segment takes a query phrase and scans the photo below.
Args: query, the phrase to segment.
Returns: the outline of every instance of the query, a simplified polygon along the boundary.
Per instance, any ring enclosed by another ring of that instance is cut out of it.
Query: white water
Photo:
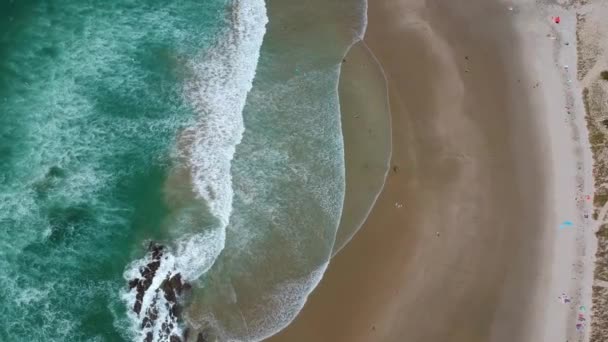
[[[279,332],[291,323],[296,317],[321,279],[329,261],[344,193],[344,174],[342,138],[340,134],[340,115],[338,93],[338,84],[340,65],[336,50],[318,51],[300,50],[295,42],[292,47],[279,52],[264,49],[265,57],[259,67],[260,76],[247,101],[246,117],[248,126],[234,162],[235,211],[230,221],[226,250],[208,275],[213,281],[209,282],[190,307],[188,318],[192,327],[210,331],[222,341],[260,341]],[[292,67],[296,65],[294,73],[280,81],[269,75]],[[317,64],[311,61],[326,53],[337,62],[331,65]],[[351,44],[361,38],[364,28],[357,28]],[[281,18],[274,25],[281,27]]]
[[[139,329],[146,312],[152,304],[152,298],[164,279],[169,275],[179,273],[186,282],[196,281],[211,267],[225,246],[226,227],[232,211],[233,191],[230,171],[236,145],[240,143],[244,130],[242,113],[248,93],[251,89],[267,21],[265,4],[263,0],[233,0],[227,29],[219,35],[216,44],[196,58],[187,63],[191,78],[186,81],[184,88],[184,96],[194,109],[197,115],[195,122],[183,132],[182,138],[188,142],[185,151],[176,150],[178,160],[185,160],[193,178],[195,196],[206,204],[211,214],[218,220],[219,224],[212,227],[200,227],[201,231],[194,231],[178,238],[172,253],[166,252],[152,284],[145,294],[139,317],[131,312],[133,328],[142,339],[146,332]],[[150,261],[143,258],[129,265],[124,276],[127,280],[139,277],[139,268]],[[133,308],[136,293],[135,288],[123,296],[129,307]],[[158,325],[168,319],[169,312],[159,311]],[[163,337],[155,330],[154,341],[167,341],[169,336]],[[165,306],[157,302],[158,309]]]
[[[267,23],[266,8],[263,0],[232,0],[231,29],[218,40],[218,44],[189,64],[195,76],[185,85],[185,95],[192,104],[199,116],[198,122],[186,130],[185,135],[186,139],[192,142],[188,155],[193,179],[197,193],[208,205],[212,215],[219,219],[220,224],[216,231],[185,238],[178,242],[177,266],[186,281],[197,279],[209,269],[225,245],[225,231],[232,209],[233,196],[232,181],[230,169],[236,146],[241,141],[244,130],[242,114],[247,95],[251,88]]]
[[[264,312],[269,302],[271,306],[282,308],[277,315],[272,316],[261,314],[249,324],[256,329],[250,332],[249,341],[261,341],[273,335],[282,330],[289,325],[305,305],[308,296],[321,280],[330,261],[321,265],[318,269],[313,271],[310,275],[297,279],[278,284],[271,295],[264,298],[259,302],[263,303],[259,308],[259,312]],[[239,340],[231,340],[231,342],[242,342]]]

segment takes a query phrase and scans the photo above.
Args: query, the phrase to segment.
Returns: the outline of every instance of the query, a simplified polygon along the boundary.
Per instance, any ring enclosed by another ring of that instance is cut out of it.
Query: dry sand
[[[455,342],[498,341],[583,341],[588,338],[588,325],[580,332],[575,329],[579,305],[589,308],[592,255],[592,221],[583,217],[592,204],[579,199],[592,192],[590,152],[586,145],[583,108],[576,76],[575,11],[557,4],[542,6],[528,0],[506,3],[484,0],[378,0],[369,2],[369,24],[365,40],[381,64],[387,77],[392,121],[393,152],[390,173],[384,189],[363,228],[331,264],[327,274],[299,317],[284,331],[268,341],[280,342],[393,341]],[[563,16],[561,26],[551,23],[550,12]],[[571,228],[557,229],[565,219],[575,223]],[[563,293],[572,300],[564,304],[557,298]]]

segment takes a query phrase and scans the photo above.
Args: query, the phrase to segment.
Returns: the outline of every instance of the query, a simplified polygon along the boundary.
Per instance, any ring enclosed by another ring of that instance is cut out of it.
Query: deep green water
[[[301,308],[309,292],[315,287],[329,261],[341,212],[344,193],[344,157],[337,91],[340,61],[345,48],[344,37],[327,36],[321,43],[344,42],[320,54],[304,41],[286,41],[272,29],[262,45],[267,15],[263,0],[147,1],[0,1],[0,304],[0,341],[141,341],[140,320],[130,310],[134,300],[126,285],[133,272],[146,261],[145,247],[152,239],[170,248],[160,274],[180,273],[195,288],[178,333],[188,325],[222,339],[259,340],[287,324]],[[282,12],[274,7],[269,13],[270,25],[288,25],[290,16],[274,17]]]
[[[80,1],[3,1],[0,6],[0,192],[0,304],[0,341],[73,341],[90,340],[119,341],[128,339],[125,306],[118,296],[125,283],[122,274],[127,264],[134,256],[140,240],[158,237],[165,208],[161,190],[170,162],[168,155],[178,129],[192,119],[194,113],[183,101],[179,62],[209,45],[215,32],[221,29],[224,1],[187,1],[172,5],[157,1],[138,2]]]

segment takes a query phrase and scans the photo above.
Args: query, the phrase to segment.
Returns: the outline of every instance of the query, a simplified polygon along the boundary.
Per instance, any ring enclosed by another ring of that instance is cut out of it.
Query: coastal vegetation
[[[602,309],[594,309],[594,313],[595,317],[592,321],[591,328],[591,332],[592,332],[590,340],[592,342],[601,342],[606,340],[602,338],[605,334],[606,326],[601,323],[608,322],[608,310]],[[608,288],[601,286],[592,286],[593,296],[593,301],[592,303],[594,308],[604,308],[608,307]]]
[[[594,206],[593,219],[600,220],[600,225],[595,235],[598,240],[594,276],[596,282],[608,282],[608,224],[604,224],[606,218],[599,215],[601,210],[608,202],[608,189],[606,185],[608,181],[608,145],[606,139],[608,132],[608,107],[605,100],[608,96],[603,82],[608,81],[608,70],[601,71],[598,78],[591,80],[586,76],[597,61],[596,49],[592,42],[581,39],[581,26],[585,24],[584,15],[577,15],[578,67],[579,78],[585,86],[582,92],[582,97],[584,106],[590,145],[593,157],[593,170],[595,191],[593,202]],[[601,286],[593,286],[592,290],[593,318],[591,324],[591,333],[590,342],[598,342],[603,341],[606,333],[605,323],[608,322],[608,312],[599,308],[605,308],[608,303],[608,288]]]

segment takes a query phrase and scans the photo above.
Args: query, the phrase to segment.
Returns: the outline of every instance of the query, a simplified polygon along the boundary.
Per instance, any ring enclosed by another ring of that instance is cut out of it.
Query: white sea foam
[[[49,289],[41,290],[33,287],[29,287],[21,290],[18,294],[13,300],[16,305],[21,306],[25,305],[29,305],[33,303],[37,303],[44,299],[50,293]]]
[[[308,276],[278,284],[270,296],[264,298],[260,301],[259,312],[254,321],[249,322],[248,326],[256,328],[250,331],[248,341],[254,342],[261,341],[275,334],[290,324],[303,307],[310,293],[314,290],[321,280],[330,261],[328,261],[312,272]],[[270,303],[271,307],[279,308],[279,310],[274,310],[272,315],[263,313]],[[232,342],[241,342],[240,340],[234,339],[228,339]]]
[[[239,147],[239,158],[235,164],[236,207],[242,209],[232,214],[228,247],[233,263],[229,262],[230,272],[237,273],[212,287],[205,288],[210,298],[221,298],[225,306],[207,307],[204,299],[197,303],[192,326],[202,330],[209,329],[222,341],[248,342],[263,340],[287,327],[301,310],[311,292],[316,288],[329,262],[332,235],[338,225],[331,225],[341,210],[343,195],[343,186],[331,184],[338,179],[344,179],[343,164],[335,160],[343,155],[342,140],[338,133],[339,125],[338,87],[339,63],[320,69],[316,66],[280,82],[267,84],[252,91],[248,102],[254,112],[259,109],[261,118],[274,116],[274,121],[259,119],[251,113],[251,129],[259,135],[250,141],[246,135],[246,143]],[[289,278],[289,273],[274,267],[273,261],[290,270],[314,271],[300,278]],[[319,215],[296,215],[304,212],[297,203],[313,203]],[[264,135],[254,130],[260,125],[264,127],[272,126],[281,135]],[[277,233],[290,238],[279,247],[258,241],[277,241]],[[264,261],[248,263],[247,270],[238,270],[242,257]],[[323,260],[311,256],[323,249],[328,249],[327,259]],[[362,37],[365,27],[354,32],[353,44]],[[242,283],[238,288],[241,293],[234,293],[229,282]],[[252,212],[264,218],[252,220]],[[326,216],[327,221],[320,223],[319,216]],[[336,137],[335,141],[321,137]],[[291,200],[294,193],[298,194],[297,199]],[[248,286],[248,281],[259,286]],[[288,189],[285,184],[295,185]],[[250,270],[257,266],[256,272]],[[272,280],[258,278],[268,277]]]
[[[287,280],[277,284],[268,292],[260,296],[254,308],[250,311],[240,313],[240,323],[245,332],[233,330],[223,325],[224,322],[216,318],[213,311],[203,311],[194,320],[189,322],[192,327],[203,330],[207,327],[213,327],[218,341],[233,342],[257,342],[262,341],[272,336],[286,327],[293,321],[304,306],[310,294],[320,282],[329,264],[329,261],[320,265],[307,275],[297,278]],[[225,289],[233,297],[233,304],[238,302],[238,296],[228,281],[225,285]]]
[[[192,142],[186,154],[188,156],[196,193],[208,206],[211,213],[221,222],[215,231],[201,233],[182,238],[178,242],[177,267],[186,281],[195,280],[207,271],[224,247],[225,241],[225,231],[232,209],[233,193],[230,169],[236,146],[241,140],[244,130],[242,112],[254,78],[267,20],[264,0],[233,0],[231,6],[230,28],[221,36],[216,45],[188,64],[194,75],[185,85],[185,96],[196,110],[198,117],[195,124],[187,129],[185,134]]]
[[[263,0],[232,0],[228,29],[221,33],[215,45],[187,63],[192,77],[186,81],[184,88],[185,97],[195,110],[197,117],[192,125],[184,131],[183,137],[188,143],[184,151],[176,151],[180,160],[185,160],[190,169],[197,197],[207,205],[210,212],[220,223],[215,227],[200,227],[201,231],[194,231],[178,238],[172,251],[166,251],[152,284],[145,295],[139,316],[132,313],[133,327],[137,330],[147,310],[153,305],[159,308],[165,306],[152,303],[154,297],[164,299],[155,294],[162,282],[170,274],[180,274],[185,282],[195,281],[211,267],[224,247],[226,230],[232,209],[233,194],[231,174],[231,164],[235,151],[236,145],[240,143],[244,130],[242,113],[248,93],[251,89],[267,21],[265,4]],[[147,265],[148,260],[144,259],[132,263],[124,274],[126,279],[140,278],[139,267]],[[131,309],[135,301],[136,289],[131,290],[123,296]],[[160,311],[158,321],[166,321],[170,313]],[[158,332],[154,331],[155,341],[166,341]],[[140,338],[147,332],[140,332]]]
[[[248,93],[251,89],[267,20],[264,2],[260,0],[236,0],[231,3],[233,7],[231,21],[232,29],[225,34],[216,46],[207,51],[200,57],[190,62],[190,68],[194,73],[194,77],[185,84],[186,96],[199,115],[199,119],[196,124],[188,129],[186,133],[193,141],[189,157],[198,194],[209,204],[212,213],[221,221],[222,225],[226,225],[231,212],[233,195],[230,172],[231,161],[234,155],[236,146],[241,140],[244,129],[242,113]]]
[[[254,78],[267,20],[264,0],[233,0],[231,4],[230,28],[222,35],[215,45],[200,56],[190,61],[189,66],[194,76],[186,82],[184,89],[186,97],[199,115],[195,123],[185,131],[184,136],[191,141],[189,148],[182,156],[190,157],[188,161],[197,195],[207,204],[211,212],[219,221],[219,226],[212,230],[180,238],[178,242],[176,266],[186,281],[196,280],[209,269],[225,245],[225,231],[232,209],[233,193],[230,169],[236,146],[241,140],[244,130],[242,112]]]
[[[136,334],[143,340],[147,333],[151,332],[155,339],[154,341],[169,341],[169,337],[173,334],[177,336],[181,336],[182,332],[168,309],[169,305],[160,287],[165,280],[169,278],[175,271],[175,257],[169,253],[165,253],[160,260],[160,265],[156,272],[151,284],[149,288],[145,293],[142,299],[141,312],[137,314],[131,310],[128,310],[128,314],[132,321],[137,324],[137,327],[141,327],[143,318],[150,315],[150,312],[155,311],[158,318],[153,324],[145,326],[141,329],[136,328]],[[139,270],[145,268],[151,260],[147,259],[141,259],[132,263],[125,273],[125,279],[136,279],[141,277]],[[135,290],[123,294],[123,300],[127,302],[130,309],[134,307],[136,300],[136,291]],[[172,328],[167,334],[162,327],[163,323],[173,323]]]

